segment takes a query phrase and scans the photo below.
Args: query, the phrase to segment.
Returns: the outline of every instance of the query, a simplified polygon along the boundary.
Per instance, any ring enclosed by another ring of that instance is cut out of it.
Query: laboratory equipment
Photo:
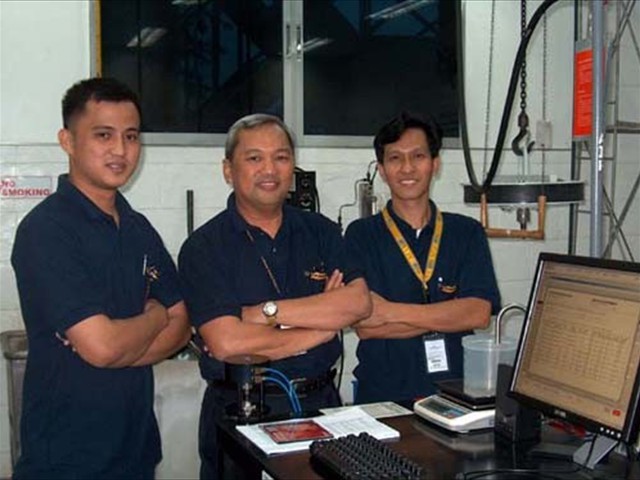
[[[494,426],[495,414],[495,408],[492,406],[488,408],[478,408],[474,409],[472,406],[439,394],[436,394],[415,402],[413,407],[416,414],[448,430],[460,433],[467,433],[471,431],[491,428]]]

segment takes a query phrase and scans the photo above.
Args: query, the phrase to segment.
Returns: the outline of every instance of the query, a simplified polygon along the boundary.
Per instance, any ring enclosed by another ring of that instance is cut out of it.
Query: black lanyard
[[[262,254],[260,252],[260,259],[264,268],[267,273],[270,280],[273,286],[280,297],[282,297],[282,293],[278,283],[268,263]],[[254,238],[250,231],[246,228],[245,232],[248,238],[253,245],[258,249]]]

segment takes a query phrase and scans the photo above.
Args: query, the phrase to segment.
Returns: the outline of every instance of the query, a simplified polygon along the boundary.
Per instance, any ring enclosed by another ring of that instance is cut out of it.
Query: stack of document
[[[281,426],[285,428],[287,424],[295,424],[303,421],[307,423],[311,420],[330,433],[334,438],[366,432],[380,440],[400,438],[399,432],[377,420],[358,407],[350,407],[350,408],[333,413],[302,420],[298,419],[262,424],[237,426],[238,431],[245,436],[264,452],[268,455],[306,450],[313,440],[294,441],[283,443],[278,443],[267,433],[274,426]]]

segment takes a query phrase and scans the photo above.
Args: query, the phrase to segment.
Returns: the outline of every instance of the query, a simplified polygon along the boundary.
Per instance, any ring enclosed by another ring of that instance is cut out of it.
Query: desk
[[[500,468],[543,468],[550,470],[571,470],[573,465],[566,462],[562,462],[527,458],[524,452],[510,446],[495,443],[492,431],[460,435],[451,434],[429,424],[415,415],[383,419],[382,421],[400,432],[400,439],[389,443],[393,449],[403,454],[425,467],[429,479],[454,479],[457,473]],[[225,420],[218,420],[218,444],[229,457],[244,470],[246,479],[260,479],[260,470],[265,470],[268,474],[277,479],[313,480],[322,478],[310,467],[308,451],[268,457],[235,429],[235,424]],[[594,471],[584,470],[582,472],[556,477],[570,479],[640,479],[640,463],[636,461],[628,465],[619,455],[611,455],[611,461],[603,468],[599,467]],[[500,479],[509,478],[501,475]]]

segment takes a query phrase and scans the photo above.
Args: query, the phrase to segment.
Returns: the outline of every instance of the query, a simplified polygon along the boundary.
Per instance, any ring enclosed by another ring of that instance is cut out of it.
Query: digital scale
[[[462,386],[462,380],[450,380],[437,383],[440,393],[432,395],[426,398],[416,401],[413,406],[414,412],[421,417],[435,424],[448,430],[460,433],[466,433],[476,430],[493,428],[495,421],[495,397],[473,397],[464,393]]]

